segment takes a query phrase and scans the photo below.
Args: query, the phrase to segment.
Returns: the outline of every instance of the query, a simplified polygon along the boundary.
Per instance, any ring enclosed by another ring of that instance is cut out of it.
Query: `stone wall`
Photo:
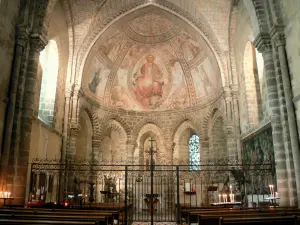
[[[50,158],[55,159],[53,158],[59,159],[61,156],[61,151],[62,137],[57,131],[46,126],[40,120],[36,119],[33,122],[31,136],[32,139],[30,147],[29,163],[31,162],[33,158]]]
[[[158,157],[161,162],[166,161],[171,161],[173,157],[178,162],[179,159],[189,160],[188,154],[183,154],[182,150],[188,152],[188,143],[190,135],[197,134],[200,138],[200,147],[202,139],[209,136],[208,131],[212,128],[209,126],[214,126],[213,132],[216,143],[222,150],[222,156],[226,157],[227,152],[226,141],[226,136],[223,131],[225,123],[221,117],[214,123],[207,123],[213,115],[213,112],[218,111],[222,114],[222,98],[209,105],[199,109],[193,108],[183,110],[159,112],[144,112],[128,111],[121,109],[114,109],[102,107],[98,108],[94,107],[84,99],[81,99],[81,107],[89,112],[90,118],[93,128],[93,136],[100,140],[101,143],[99,148],[95,149],[95,157],[103,154],[103,159],[110,160],[112,152],[114,159],[122,159],[141,156],[140,151],[143,146],[144,140],[148,137],[154,137],[157,142],[157,146],[160,152]],[[132,146],[126,144],[133,142]],[[80,136],[76,138],[80,141]]]
[[[2,146],[3,131],[5,122],[5,113],[8,100],[8,94],[11,72],[13,57],[14,49],[15,31],[15,27],[17,23],[19,8],[19,1],[3,0],[0,3],[0,31],[1,29],[0,36],[0,66],[1,70],[0,83],[0,91],[1,89],[0,96],[0,146]]]
[[[299,10],[300,6],[300,2],[297,0],[288,0],[290,1],[281,0],[280,3],[281,5],[283,21],[285,25],[286,49],[290,75],[291,83],[293,91],[294,102],[296,110],[297,121],[298,127],[298,134],[300,134],[300,87],[299,85],[300,81],[299,71],[300,51],[300,12]]]

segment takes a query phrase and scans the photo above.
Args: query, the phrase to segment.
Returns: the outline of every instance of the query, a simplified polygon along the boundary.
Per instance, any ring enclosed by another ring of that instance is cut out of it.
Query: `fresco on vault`
[[[176,43],[181,49],[186,60],[187,61],[189,61],[193,59],[200,53],[201,49],[199,45],[190,35],[185,32],[182,32],[182,33],[174,38],[174,39]]]
[[[129,25],[133,31],[134,30],[137,33],[144,36],[156,36],[161,35],[167,32],[173,28],[174,24],[170,21],[157,14],[152,13],[148,13],[140,17],[138,17],[129,22]]]
[[[142,66],[133,76],[133,87],[136,98],[139,102],[144,108],[152,108],[152,109],[156,108],[158,104],[164,93],[163,92],[164,81],[163,80],[163,74],[161,70],[158,65],[154,61],[155,57],[150,54],[146,56],[146,62]]]
[[[196,94],[197,98],[201,98],[207,95],[212,94],[213,94],[215,90],[219,87],[219,83],[220,83],[217,78],[217,74],[215,70],[213,68],[208,58],[206,58],[202,63],[191,69],[191,73],[193,78]]]
[[[110,70],[105,67],[101,62],[97,60],[93,60],[93,62],[91,67],[89,70],[89,76],[88,89],[95,95],[99,98],[103,98],[104,94],[104,91],[108,77]]]
[[[115,61],[120,51],[124,45],[125,43],[122,33],[119,31],[117,31],[117,32],[107,39],[107,40],[104,44],[100,46],[101,51],[113,62]]]

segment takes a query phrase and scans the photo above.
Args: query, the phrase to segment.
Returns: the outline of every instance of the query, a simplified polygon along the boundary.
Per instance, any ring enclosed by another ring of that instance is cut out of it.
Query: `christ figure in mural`
[[[153,55],[149,55],[146,57],[147,61],[146,63],[142,65],[141,69],[134,76],[135,79],[134,84],[134,91],[138,101],[145,107],[148,108],[154,108],[156,107],[158,102],[162,96],[163,95],[163,91],[162,86],[163,88],[164,82],[161,80],[163,79],[163,75],[160,69],[156,63],[154,63],[154,57]]]

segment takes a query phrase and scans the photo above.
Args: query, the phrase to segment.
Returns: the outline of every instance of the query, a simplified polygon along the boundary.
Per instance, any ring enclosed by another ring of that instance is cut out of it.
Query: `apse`
[[[186,22],[164,10],[150,5],[127,15],[112,25],[100,36],[91,49],[86,60],[83,72],[82,89],[86,96],[94,102],[108,107],[117,108],[133,111],[160,111],[184,109],[208,103],[220,96],[222,90],[220,72],[215,56],[206,42],[199,33]]]

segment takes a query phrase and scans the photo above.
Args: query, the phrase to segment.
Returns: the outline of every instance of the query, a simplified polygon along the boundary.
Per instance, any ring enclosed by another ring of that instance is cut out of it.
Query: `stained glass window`
[[[190,170],[199,170],[200,168],[200,140],[199,136],[195,135],[192,135],[190,138],[189,143],[189,147],[190,165]]]

